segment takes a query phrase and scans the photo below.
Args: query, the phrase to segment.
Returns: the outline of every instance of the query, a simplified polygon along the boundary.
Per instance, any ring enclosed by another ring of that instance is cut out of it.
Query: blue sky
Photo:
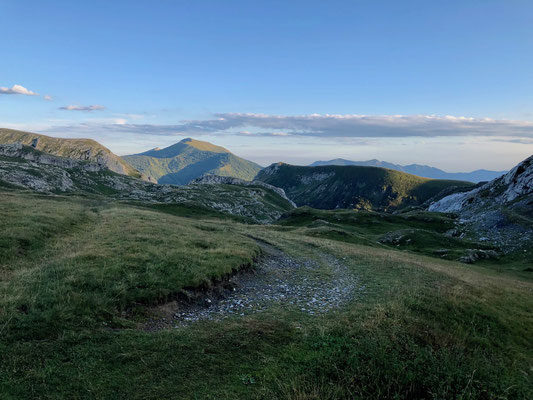
[[[138,152],[157,146],[162,147],[190,136],[228,147],[237,154],[265,165],[279,160],[305,164],[315,160],[339,157],[361,160],[375,158],[402,163],[426,163],[449,170],[506,169],[533,153],[533,2],[529,0],[397,1],[89,1],[40,1],[0,0],[2,23],[0,77],[0,126],[24,129],[62,137],[93,137],[119,154]]]

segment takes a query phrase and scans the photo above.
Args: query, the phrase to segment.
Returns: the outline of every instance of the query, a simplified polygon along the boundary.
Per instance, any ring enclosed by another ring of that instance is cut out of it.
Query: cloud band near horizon
[[[316,114],[296,116],[287,116],[241,113],[217,113],[212,119],[196,120],[187,120],[174,125],[140,124],[123,123],[117,124],[82,124],[77,126],[79,132],[97,128],[99,132],[127,133],[166,136],[210,135],[225,134],[252,136],[285,137],[349,138],[424,137],[461,136],[506,136],[533,139],[533,121],[498,120],[487,118],[478,118],[426,115],[400,115],[384,116],[354,115],[322,115]],[[55,127],[57,132],[63,127]],[[69,131],[76,127],[69,126]]]

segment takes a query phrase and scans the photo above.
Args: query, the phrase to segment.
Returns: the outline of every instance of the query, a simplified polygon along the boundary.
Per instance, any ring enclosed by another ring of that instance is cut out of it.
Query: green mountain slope
[[[130,165],[103,145],[91,139],[71,139],[51,137],[44,135],[21,131],[0,128],[0,144],[20,143],[24,145],[31,146],[45,153],[68,158],[94,162],[103,166],[110,170],[120,174],[141,178],[141,174]]]
[[[288,197],[299,206],[305,205],[321,209],[351,208],[362,209],[389,210],[411,205],[420,205],[446,188],[472,186],[471,182],[428,179],[389,169],[373,167],[351,166],[328,166],[306,167],[278,163],[261,170],[257,175],[256,179],[284,189]]]
[[[261,168],[259,165],[236,156],[226,149],[207,142],[199,141],[188,138],[164,149],[154,149],[140,154],[123,156],[125,160],[152,180],[162,184],[171,184],[184,185],[197,178],[207,175],[229,176],[251,181]]]

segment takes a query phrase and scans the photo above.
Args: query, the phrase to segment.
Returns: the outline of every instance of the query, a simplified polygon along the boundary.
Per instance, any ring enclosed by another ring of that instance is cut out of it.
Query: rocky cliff
[[[459,214],[459,223],[472,235],[487,240],[493,241],[506,249],[511,250],[525,246],[530,245],[533,238],[533,156],[530,156],[504,175],[470,191],[452,194],[433,203],[428,207],[429,211]]]

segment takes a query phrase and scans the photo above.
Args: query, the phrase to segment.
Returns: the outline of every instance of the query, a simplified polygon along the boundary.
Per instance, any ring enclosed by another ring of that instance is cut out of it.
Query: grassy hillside
[[[81,160],[86,160],[105,165],[110,170],[121,174],[128,175],[133,177],[140,178],[141,174],[130,165],[101,144],[91,139],[70,139],[50,137],[49,136],[14,130],[0,128],[0,144],[20,143],[29,146],[33,144],[36,149],[49,154]]]
[[[124,156],[126,161],[158,183],[165,184],[185,185],[192,180],[205,175],[215,175],[235,177],[246,180],[252,180],[261,167],[254,163],[243,159],[234,155],[226,149],[207,142],[199,141],[188,138],[164,149],[154,149],[141,154]]]
[[[410,205],[420,205],[443,190],[452,186],[462,187],[474,185],[469,182],[427,179],[397,171],[374,167],[348,166],[326,166],[308,167],[296,166],[280,163],[271,166],[259,172],[256,179],[284,189],[288,197],[298,205],[306,205],[321,209],[350,208],[388,210]]]
[[[0,192],[0,299],[0,397],[4,399],[36,398],[221,399],[350,399],[359,398],[520,399],[533,398],[533,352],[529,339],[533,334],[531,282],[491,270],[394,250],[305,235],[289,226],[253,226],[196,214],[195,218],[97,199],[38,195],[13,191]],[[313,316],[291,306],[270,308],[265,312],[155,331],[142,329],[144,321],[155,317],[155,303],[163,307],[190,286],[209,286],[212,280],[248,264],[259,254],[259,245],[249,236],[269,242],[296,259],[313,260],[324,267],[314,272],[327,281],[330,258],[340,260],[357,280],[360,289],[352,301],[336,311]]]
[[[172,208],[176,205],[201,209],[208,213],[221,214],[244,221],[259,223],[270,223],[295,206],[272,189],[253,184],[248,185],[230,184],[214,184],[210,185],[196,184],[183,187],[159,185],[112,172],[87,161],[78,161],[46,154],[27,146],[8,146],[0,145],[0,187],[25,188],[44,193],[92,196],[104,195],[110,200],[134,201],[140,204],[151,205],[159,204],[163,207]]]
[[[529,280],[533,267],[533,255],[528,249],[527,243],[516,251],[504,256],[506,249],[485,241],[479,241],[477,232],[471,232],[467,226],[458,223],[457,217],[453,215],[414,210],[396,214],[367,211],[341,210],[319,210],[308,207],[302,207],[288,212],[276,223],[288,231],[294,231],[301,235],[369,246],[376,248],[392,248],[417,254],[421,254],[436,258],[457,261],[474,250],[492,254],[496,252],[493,256],[477,260],[475,264],[497,271],[503,271]]]

